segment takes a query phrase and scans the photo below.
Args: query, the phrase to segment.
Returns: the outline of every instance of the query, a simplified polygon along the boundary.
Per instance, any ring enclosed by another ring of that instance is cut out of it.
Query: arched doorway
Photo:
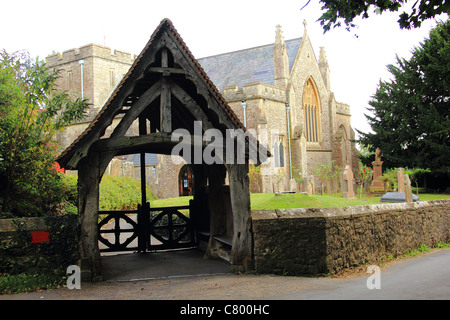
[[[188,165],[184,165],[180,170],[178,180],[179,192],[179,196],[193,196],[194,194],[194,174],[190,166]]]

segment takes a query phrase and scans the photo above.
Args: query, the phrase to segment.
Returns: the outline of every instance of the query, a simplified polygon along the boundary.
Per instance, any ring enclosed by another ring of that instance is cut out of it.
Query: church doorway
[[[192,196],[195,194],[193,193],[194,187],[194,175],[192,170],[190,166],[188,165],[184,165],[180,170],[178,180],[179,192],[179,196]]]

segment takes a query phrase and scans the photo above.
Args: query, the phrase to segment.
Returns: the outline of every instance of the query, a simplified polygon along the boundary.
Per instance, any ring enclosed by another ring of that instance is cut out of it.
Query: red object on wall
[[[46,231],[31,231],[31,243],[46,243],[50,242],[49,236],[50,234],[50,232]]]
[[[64,174],[65,174],[65,169],[60,167],[59,163],[57,162],[56,161],[54,165],[55,169],[56,170]]]

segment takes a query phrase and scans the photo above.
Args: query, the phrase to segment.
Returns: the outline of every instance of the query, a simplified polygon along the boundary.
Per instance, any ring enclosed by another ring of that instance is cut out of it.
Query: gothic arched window
[[[320,105],[318,97],[317,90],[312,79],[309,78],[306,84],[304,91],[303,99],[304,117],[304,122],[306,137],[307,142],[320,142],[321,138],[320,119]]]
[[[281,140],[279,139],[281,138],[277,138],[275,141],[274,149],[274,153],[275,167],[284,167],[284,148]]]

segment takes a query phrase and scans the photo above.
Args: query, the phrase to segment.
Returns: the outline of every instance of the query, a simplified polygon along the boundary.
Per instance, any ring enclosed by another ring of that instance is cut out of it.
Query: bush
[[[59,276],[55,275],[41,274],[29,274],[23,273],[16,275],[10,275],[0,276],[0,295],[5,294],[12,294],[17,293],[32,292],[38,290],[44,290],[53,288],[57,288],[61,287],[64,283],[64,277]]]
[[[27,53],[16,53],[11,55],[3,50],[0,54],[0,204],[0,217],[24,217],[57,215],[61,213],[61,205],[65,203],[65,194],[62,182],[58,173],[55,169],[55,160],[58,148],[53,139],[58,132],[65,126],[76,120],[81,120],[88,105],[88,101],[69,96],[66,92],[57,92],[55,82],[58,77],[57,73],[46,68],[44,62],[37,59],[33,61]]]
[[[135,209],[140,202],[141,204],[141,186],[140,181],[130,177],[121,177],[104,175],[100,184],[99,206],[99,210],[120,210]],[[66,208],[72,210],[77,208],[77,175],[63,175],[64,177],[67,195],[67,203]],[[155,200],[157,198],[148,185],[147,188],[147,201]]]

